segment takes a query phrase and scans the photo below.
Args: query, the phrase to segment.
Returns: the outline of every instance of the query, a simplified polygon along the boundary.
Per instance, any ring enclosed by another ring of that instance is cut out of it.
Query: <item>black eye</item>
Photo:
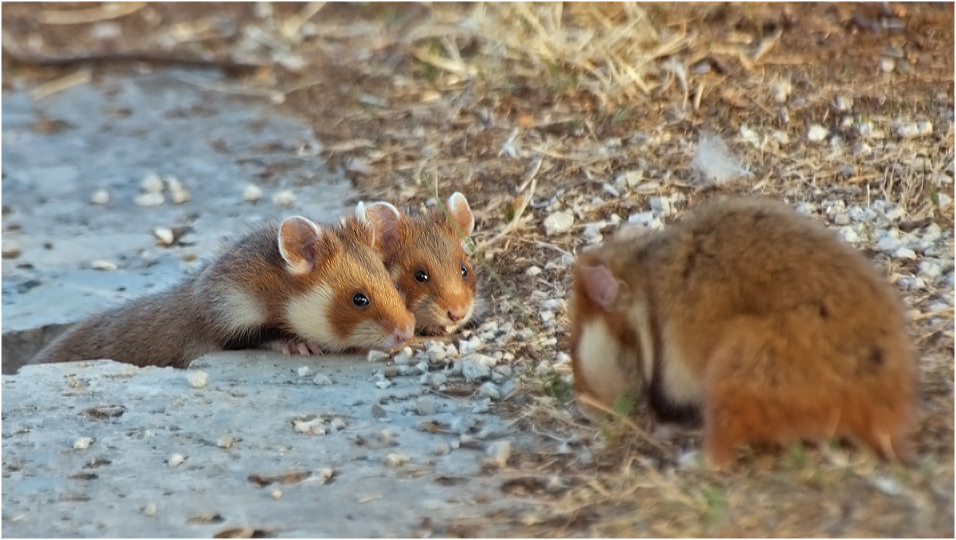
[[[462,263],[460,266],[461,270],[461,274],[463,278],[467,278],[468,276],[468,270]]]
[[[367,307],[370,303],[369,299],[365,295],[361,293],[356,293],[353,295],[352,302],[356,307],[363,308]]]
[[[429,281],[429,277],[427,273],[424,271],[419,271],[415,274],[415,278],[418,282],[422,283],[426,283]]]

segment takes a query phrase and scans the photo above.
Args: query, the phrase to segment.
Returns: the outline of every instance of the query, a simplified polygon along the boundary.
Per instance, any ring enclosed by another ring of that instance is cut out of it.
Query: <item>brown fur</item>
[[[462,246],[462,240],[458,231],[467,236],[473,225],[473,217],[466,201],[464,207],[454,208],[451,204],[445,203],[454,224],[448,220],[439,205],[403,209],[398,216],[378,205],[369,206],[374,209],[373,218],[387,221],[391,230],[377,239],[382,258],[399,290],[406,295],[407,306],[415,314],[418,331],[428,334],[445,334],[448,327],[458,328],[473,318],[476,305],[476,273]],[[425,283],[419,282],[415,275],[420,271],[424,271],[430,279]],[[459,320],[453,320],[452,314],[465,316]],[[461,275],[464,266],[467,276]]]
[[[588,322],[604,316],[615,338],[628,344],[640,334],[631,315],[636,307],[645,305],[654,358],[644,358],[638,344],[633,362],[653,364],[651,380],[640,376],[632,384],[649,393],[654,411],[689,407],[702,410],[705,455],[713,466],[730,464],[737,444],[753,442],[787,443],[807,439],[846,437],[866,444],[883,457],[907,460],[912,456],[905,434],[914,410],[915,366],[898,296],[861,254],[834,237],[830,232],[779,203],[746,199],[732,199],[708,203],[663,232],[613,240],[583,255],[577,264],[572,302],[571,347],[576,379],[586,360],[577,351]],[[621,284],[620,293],[606,310],[590,301],[581,272],[584,266],[606,265]],[[692,399],[674,398],[699,384],[702,394]],[[576,381],[577,392],[590,393],[588,380]],[[608,404],[614,396],[593,396]]]
[[[373,248],[374,236],[371,228],[351,217],[341,227],[322,226],[325,232],[316,242],[305,232],[288,239],[299,260],[309,260],[308,270],[298,276],[291,272],[279,249],[277,224],[270,224],[237,242],[204,271],[169,290],[132,301],[121,307],[89,318],[75,325],[39,353],[30,363],[61,362],[105,358],[138,365],[186,367],[191,360],[211,351],[255,347],[276,339],[304,339],[295,333],[284,309],[290,300],[305,294],[322,284],[329,285],[335,293],[330,306],[315,306],[315,310],[326,310],[333,335],[345,339],[359,322],[372,320],[380,323],[384,334],[400,327],[413,328],[414,322]],[[254,325],[238,324],[232,319],[228,300],[236,296],[236,289],[248,294],[262,310],[251,310],[265,322]],[[350,302],[354,292],[363,292],[372,302],[366,309],[359,309]],[[335,349],[334,344],[322,343],[323,347]],[[376,346],[371,340],[366,346]]]

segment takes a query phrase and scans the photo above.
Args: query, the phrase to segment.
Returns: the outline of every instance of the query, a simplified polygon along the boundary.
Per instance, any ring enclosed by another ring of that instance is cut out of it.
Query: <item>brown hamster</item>
[[[731,464],[737,444],[755,442],[786,444],[804,439],[849,438],[865,444],[885,458],[907,461],[913,456],[906,438],[915,403],[915,365],[898,294],[862,255],[816,223],[779,203],[746,198],[708,202],[663,231],[623,235],[581,255],[575,266],[571,308],[571,353],[576,392],[610,406],[621,394],[646,395],[656,416],[665,420],[688,420],[700,414],[704,430],[703,453],[713,467]]]
[[[434,205],[401,211],[387,202],[372,203],[366,207],[372,220],[377,222],[384,233],[377,239],[385,265],[399,289],[406,296],[408,308],[415,314],[418,331],[427,334],[444,334],[453,332],[472,320],[477,308],[481,310],[480,299],[476,299],[477,284],[475,271],[462,246],[462,235],[467,238],[473,231],[475,221],[466,198],[456,191],[445,202],[450,222],[440,206]]]
[[[202,272],[167,291],[148,296],[77,323],[39,353],[30,363],[62,362],[105,358],[138,365],[186,367],[193,359],[213,351],[285,344],[286,351],[306,344],[305,352],[324,350],[340,351],[352,348],[394,348],[414,337],[414,318],[387,273],[374,246],[376,231],[362,212],[338,225],[319,225],[303,217],[290,217],[280,225],[270,224],[237,242]]]

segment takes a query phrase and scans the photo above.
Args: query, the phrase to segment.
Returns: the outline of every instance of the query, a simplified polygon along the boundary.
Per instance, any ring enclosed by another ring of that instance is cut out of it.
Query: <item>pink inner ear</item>
[[[278,239],[280,254],[286,262],[288,270],[294,274],[301,275],[309,273],[315,264],[315,256],[314,245],[318,242],[323,233],[321,228],[306,218],[296,216],[287,219],[281,224]]]
[[[469,237],[473,231],[474,227],[474,217],[467,200],[464,195],[459,192],[454,192],[445,203],[449,214],[464,236]]]
[[[611,305],[618,293],[620,286],[618,282],[610,270],[604,265],[586,266],[582,271],[585,289],[588,298],[604,309]]]
[[[398,226],[401,216],[397,208],[391,204],[386,202],[378,202],[366,206],[366,215],[368,221],[372,227],[377,241],[381,242],[386,250],[391,250],[398,238]]]

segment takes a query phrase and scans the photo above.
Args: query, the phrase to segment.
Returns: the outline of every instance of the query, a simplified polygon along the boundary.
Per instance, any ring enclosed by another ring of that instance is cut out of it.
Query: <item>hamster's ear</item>
[[[374,235],[376,244],[380,245],[387,251],[391,251],[398,239],[399,225],[401,214],[395,206],[386,202],[378,202],[367,205],[359,201],[356,211],[356,216],[362,221],[369,225]]]
[[[278,246],[281,255],[286,264],[287,271],[294,275],[300,276],[308,274],[314,266],[317,258],[316,245],[326,233],[323,229],[313,222],[301,216],[295,216],[286,219],[280,226],[278,237]]]
[[[598,305],[603,309],[607,309],[614,302],[618,295],[620,288],[620,284],[607,266],[600,264],[596,266],[583,266],[581,273],[584,283],[584,289],[587,297]]]
[[[470,236],[474,229],[475,222],[474,217],[467,200],[464,195],[459,192],[455,192],[450,196],[446,202],[446,207],[450,216],[461,232],[466,238]]]

